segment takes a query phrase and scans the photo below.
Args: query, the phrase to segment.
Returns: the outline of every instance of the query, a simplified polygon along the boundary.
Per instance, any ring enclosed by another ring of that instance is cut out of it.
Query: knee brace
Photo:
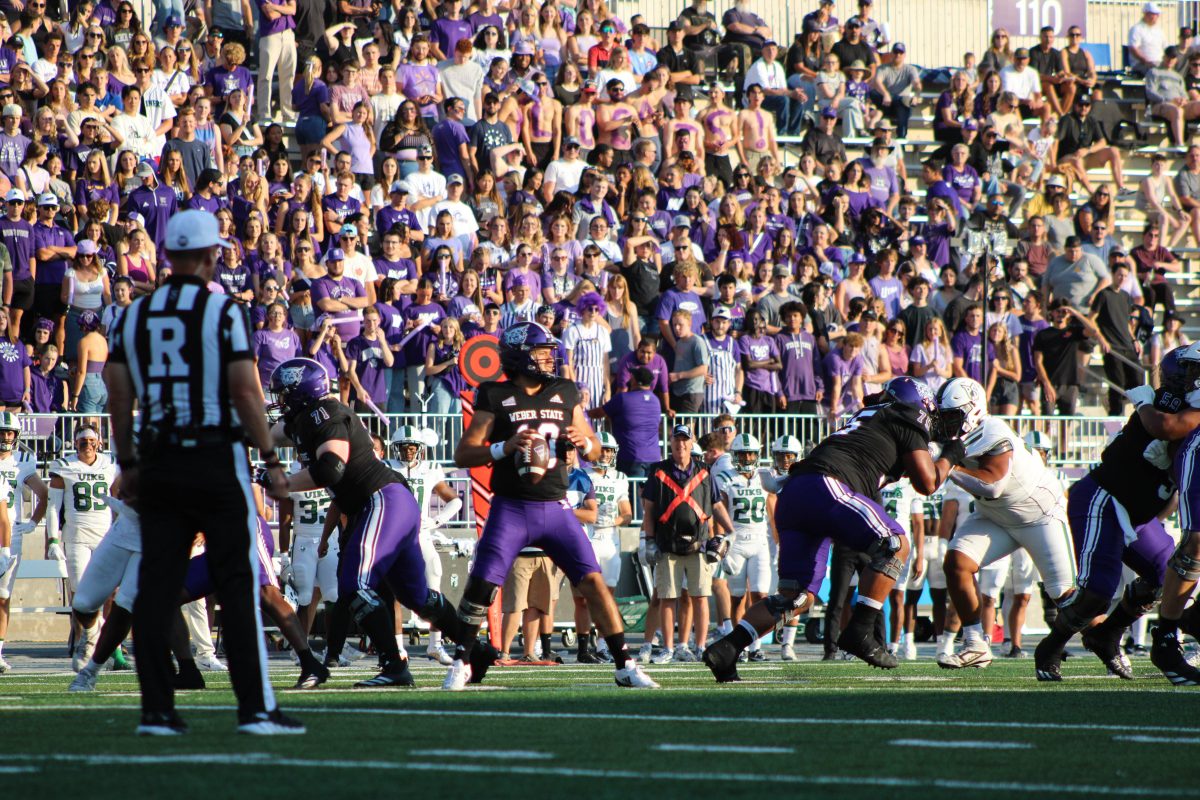
[[[350,601],[350,610],[354,620],[360,624],[375,611],[383,608],[383,602],[376,592],[368,588],[360,588]]]
[[[1084,630],[1092,621],[1097,616],[1106,612],[1109,606],[1109,600],[1084,589],[1077,591],[1059,607],[1059,613],[1054,627],[1074,633]]]
[[[1180,543],[1171,557],[1168,564],[1184,581],[1200,581],[1200,537],[1194,536],[1193,531],[1185,530]]]
[[[1155,602],[1161,598],[1163,588],[1139,577],[1126,586],[1121,603],[1127,610],[1137,618],[1150,612]]]
[[[797,581],[780,579],[777,593],[767,596],[763,601],[764,605],[767,610],[777,622],[785,621],[795,614],[806,610],[810,602],[808,593]]]
[[[476,627],[481,626],[486,619],[488,609],[495,600],[499,587],[493,583],[472,577],[468,581],[458,607],[458,618],[464,624]]]
[[[457,641],[456,636],[460,624],[457,612],[446,600],[440,592],[430,590],[429,595],[424,604],[417,612],[418,616],[424,619],[451,639]]]
[[[891,578],[894,581],[898,579],[905,564],[895,556],[903,546],[903,537],[896,535],[891,535],[877,540],[867,549],[866,553],[870,560],[870,567],[877,572]]]

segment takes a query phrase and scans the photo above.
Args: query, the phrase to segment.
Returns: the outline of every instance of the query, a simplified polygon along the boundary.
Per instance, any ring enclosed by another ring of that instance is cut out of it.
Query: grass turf
[[[1037,684],[1030,661],[996,662],[985,671],[944,672],[927,659],[886,674],[857,663],[775,662],[741,667],[744,683],[717,687],[700,664],[649,667],[664,691],[635,692],[614,687],[609,667],[494,668],[483,688],[452,695],[438,691],[444,668],[417,666],[418,690],[350,690],[350,683],[372,673],[366,667],[337,670],[325,690],[279,693],[280,705],[309,725],[306,737],[236,737],[228,676],[208,674],[209,690],[179,694],[180,710],[192,729],[188,736],[170,739],[136,738],[137,686],[133,673],[104,673],[95,694],[67,694],[70,673],[14,672],[0,678],[0,730],[5,731],[0,780],[5,797],[36,797],[83,790],[90,800],[109,797],[223,798],[266,792],[283,796],[361,797],[414,792],[448,797],[483,792],[490,796],[674,797],[748,797],[799,789],[815,797],[939,797],[970,792],[972,796],[1200,796],[1190,758],[1200,745],[1197,689],[1172,689],[1144,659],[1134,663],[1140,679],[1127,683],[1103,676],[1100,665],[1089,657],[1068,660],[1063,684]],[[297,672],[276,659],[271,673],[277,690],[289,687]]]

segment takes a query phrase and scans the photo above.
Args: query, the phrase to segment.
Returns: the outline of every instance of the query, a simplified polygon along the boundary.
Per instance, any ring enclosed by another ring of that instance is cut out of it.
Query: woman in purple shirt
[[[778,408],[778,399],[781,395],[778,373],[782,366],[777,340],[767,335],[766,321],[761,312],[754,308],[746,315],[743,334],[737,341],[737,351],[744,373],[743,398],[746,404],[744,409],[745,413],[772,413]]]
[[[8,316],[0,313],[0,405],[6,410],[19,412],[31,399],[31,360],[24,345],[17,341],[14,335],[15,331],[10,330]]]
[[[357,183],[364,191],[368,191],[375,184],[373,160],[377,148],[373,127],[368,124],[369,108],[366,103],[359,102],[354,105],[351,115],[351,121],[337,125],[322,139],[322,146],[335,156],[341,151],[349,152],[351,157],[351,169]]]
[[[458,367],[458,355],[465,341],[458,320],[452,316],[442,321],[441,330],[436,340],[427,345],[425,363],[427,381],[431,383],[431,398],[426,411],[433,414],[456,414],[461,412],[461,402],[460,393],[467,388],[466,381]]]
[[[362,332],[347,344],[346,353],[355,400],[355,408],[360,412],[373,410],[367,400],[377,407],[386,406],[389,390],[387,377],[393,365],[393,354],[385,334],[380,327],[381,316],[377,308],[371,306],[364,310]]]
[[[975,169],[968,164],[969,148],[963,144],[957,144],[952,148],[950,161],[943,169],[943,179],[952,186],[962,202],[969,209],[973,209],[978,202],[982,193],[982,183],[979,175]]]
[[[307,60],[302,71],[298,71],[296,80],[292,89],[292,103],[298,115],[296,126],[296,137],[301,153],[301,159],[306,160],[309,154],[318,149],[327,132],[331,98],[329,88],[320,78],[322,63],[319,57],[314,55]]]

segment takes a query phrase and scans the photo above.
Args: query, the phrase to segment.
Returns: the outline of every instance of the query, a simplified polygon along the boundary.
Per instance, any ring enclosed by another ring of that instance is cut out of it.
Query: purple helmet
[[[515,379],[519,374],[544,382],[557,376],[557,364],[549,371],[542,370],[532,358],[533,350],[540,348],[552,348],[557,352],[559,342],[545,326],[535,322],[521,322],[506,329],[501,337],[500,346],[501,363],[504,373],[511,379]]]
[[[291,358],[281,363],[273,372],[269,384],[269,392],[277,397],[277,405],[283,412],[286,419],[303,412],[308,407],[330,394],[330,380],[325,368],[317,361],[306,358]]]
[[[884,386],[883,393],[891,398],[895,402],[909,406],[919,411],[921,420],[931,432],[934,428],[934,424],[938,417],[938,407],[933,392],[926,384],[911,377],[903,376],[890,379]]]
[[[87,333],[99,330],[101,326],[101,320],[99,315],[93,310],[86,310],[81,313],[77,319],[77,324],[79,328],[83,333]]]
[[[1160,389],[1181,398],[1200,386],[1200,349],[1195,345],[1184,345],[1175,348],[1164,356],[1160,365],[1161,382]]]

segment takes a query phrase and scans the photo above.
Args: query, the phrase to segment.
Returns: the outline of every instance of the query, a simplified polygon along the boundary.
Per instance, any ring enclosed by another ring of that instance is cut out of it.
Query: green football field
[[[805,661],[742,666],[743,683],[717,687],[701,664],[674,664],[647,668],[664,688],[657,692],[622,690],[613,685],[609,666],[494,667],[484,685],[456,695],[439,691],[444,667],[415,665],[418,689],[352,690],[351,682],[373,673],[365,665],[337,670],[328,686],[317,692],[285,691],[298,672],[276,655],[271,672],[283,707],[305,720],[309,732],[303,737],[238,737],[227,676],[206,673],[210,689],[180,694],[179,708],[192,729],[187,736],[168,739],[134,737],[139,695],[133,673],[104,673],[95,694],[68,694],[71,673],[30,667],[0,676],[0,790],[5,798],[72,796],[142,798],[464,796],[464,792],[491,797],[759,797],[802,792],[804,796],[874,798],[1111,796],[1200,797],[1200,689],[1172,689],[1143,658],[1135,661],[1138,681],[1108,679],[1091,656],[1069,659],[1061,685],[1037,684],[1031,660],[997,661],[985,671],[944,673],[923,653],[924,659],[886,674],[858,663]]]

